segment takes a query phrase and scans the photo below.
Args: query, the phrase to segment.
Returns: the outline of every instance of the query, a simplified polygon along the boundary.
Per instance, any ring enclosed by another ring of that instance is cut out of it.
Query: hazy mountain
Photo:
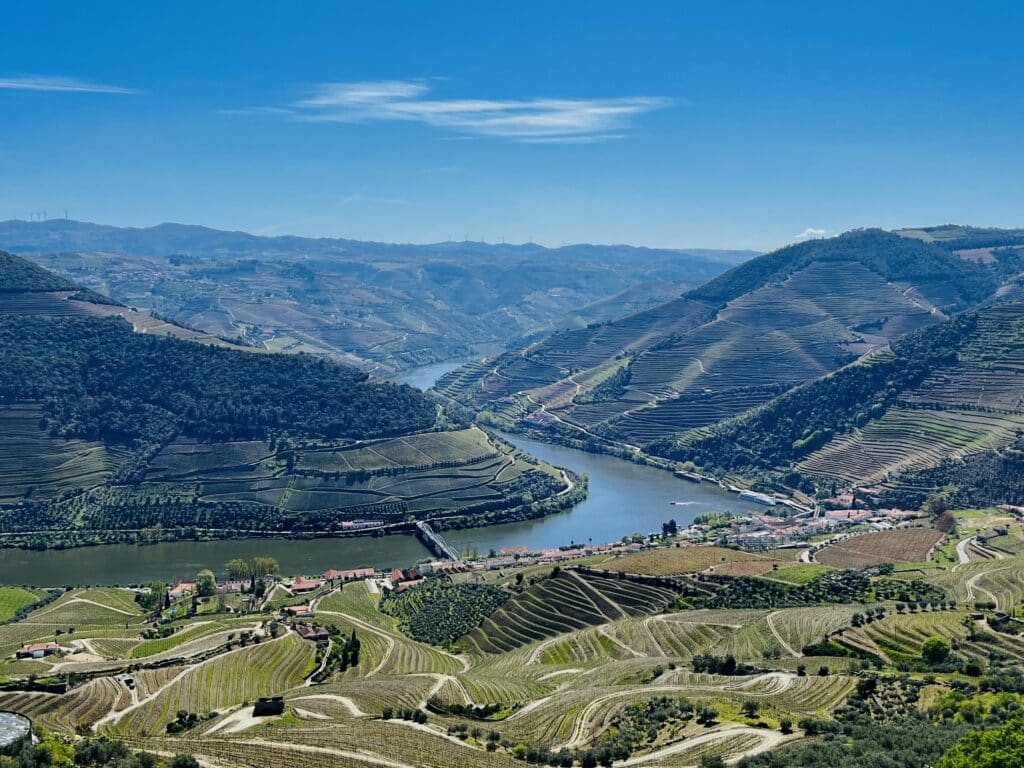
[[[336,356],[364,367],[384,371],[497,349],[518,340],[565,328],[581,327],[652,306],[703,282],[755,254],[749,251],[669,250],[624,246],[573,245],[551,250],[535,244],[516,245],[458,242],[423,245],[398,245],[323,238],[267,237],[171,223],[143,229],[112,227],[65,220],[0,222],[0,248],[29,255],[40,263],[131,306],[172,317],[194,327],[229,337],[241,336],[274,350],[301,350]]]

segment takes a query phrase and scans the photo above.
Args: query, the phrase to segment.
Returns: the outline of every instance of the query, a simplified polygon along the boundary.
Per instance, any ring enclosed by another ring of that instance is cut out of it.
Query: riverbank
[[[475,552],[483,556],[510,546],[539,550],[590,542],[613,542],[637,532],[660,531],[662,523],[674,518],[684,528],[698,515],[722,510],[747,515],[762,508],[742,501],[714,485],[691,483],[663,470],[624,461],[607,455],[588,453],[504,433],[502,439],[548,463],[587,478],[587,498],[569,509],[539,518],[473,528],[443,529],[444,538],[460,552]],[[167,581],[190,577],[200,568],[220,566],[232,559],[268,555],[278,559],[284,572],[317,574],[331,568],[376,567],[383,568],[413,563],[430,555],[411,533],[377,537],[284,539],[272,537],[172,542],[147,545],[119,544],[59,550],[0,549],[0,583],[17,584],[33,582],[43,587],[66,583],[121,584],[157,579]]]

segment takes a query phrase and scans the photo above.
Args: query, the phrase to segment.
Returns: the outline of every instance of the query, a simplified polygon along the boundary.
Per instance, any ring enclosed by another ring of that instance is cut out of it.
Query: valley
[[[14,255],[3,255],[0,332],[6,374],[0,400],[0,582],[23,587],[0,587],[0,708],[25,715],[56,738],[104,737],[162,755],[189,754],[216,768],[324,763],[348,766],[548,765],[794,767],[838,731],[854,754],[873,754],[882,735],[897,733],[920,754],[946,752],[980,715],[991,728],[1012,727],[1020,692],[1023,527],[1015,463],[1024,418],[1015,368],[1023,314],[1015,286],[1016,250],[996,250],[991,263],[901,235],[870,231],[768,253],[653,309],[539,338],[518,350],[428,362],[384,379],[315,354],[220,338],[118,303]],[[424,522],[444,539],[439,547],[416,531]]]
[[[1019,515],[990,508],[956,515],[956,534],[938,534],[941,550],[988,538],[959,557],[899,565],[883,573],[822,566],[807,576],[794,551],[758,554],[694,544],[675,536],[644,537],[635,552],[602,549],[559,563],[496,567],[467,564],[439,578],[381,568],[292,578],[266,557],[256,593],[247,581],[222,577],[205,593],[201,576],[190,581],[61,590],[3,588],[0,602],[11,618],[0,630],[1,705],[58,734],[104,735],[159,754],[187,753],[220,766],[291,765],[317,761],[349,766],[512,766],[527,762],[566,765],[605,761],[623,766],[698,765],[716,755],[755,768],[764,756],[799,756],[835,723],[847,729],[849,749],[865,750],[883,734],[911,739],[916,749],[946,750],[965,730],[967,713],[980,707],[996,728],[1010,716],[1001,708],[1014,700],[1024,649],[1013,613],[1024,595],[1019,578],[1023,533]],[[759,576],[715,574],[724,565],[762,565]],[[15,652],[50,639],[56,642],[37,658],[14,660]],[[281,710],[253,714],[255,698],[277,696]],[[732,607],[702,607],[697,603],[713,595],[727,596]],[[414,635],[456,628],[452,639],[427,641]],[[407,620],[420,614],[431,618],[413,628]],[[1001,536],[986,537],[992,525],[1007,527]],[[236,574],[257,559],[232,562]],[[927,650],[936,637],[944,650],[938,655]]]
[[[459,357],[484,357],[522,339],[611,319],[665,301],[756,254],[749,251],[657,250],[616,246],[575,245],[551,250],[532,244],[513,246],[468,242],[403,245],[320,238],[268,237],[173,224],[141,229],[107,227],[80,222],[53,220],[46,222],[0,221],[0,244],[119,302],[224,338],[239,339],[270,351],[305,352],[325,356],[383,375]]]

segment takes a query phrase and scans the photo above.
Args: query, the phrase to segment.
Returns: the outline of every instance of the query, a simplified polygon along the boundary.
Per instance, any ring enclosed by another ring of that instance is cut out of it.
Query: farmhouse
[[[39,642],[41,643],[25,644],[16,651],[16,657],[20,659],[31,658],[42,658],[48,655],[54,654],[60,652],[60,646],[54,642]]]
[[[326,643],[329,639],[329,632],[324,628],[314,624],[298,622],[293,625],[296,632],[302,639],[311,641],[317,643]]]
[[[322,575],[323,580],[332,584],[340,582],[348,582],[372,578],[375,572],[373,568],[358,568],[345,570],[333,569],[326,570]]]
[[[302,605],[287,606],[283,608],[282,612],[287,615],[293,618],[311,618],[314,616],[314,612],[309,605],[304,604]]]
[[[181,581],[168,591],[169,596],[171,600],[178,600],[186,596],[195,592],[196,588],[196,583],[192,581]]]
[[[298,576],[294,580],[291,586],[291,590],[296,593],[303,593],[312,591],[321,587],[325,582],[321,579],[308,579],[302,576]]]

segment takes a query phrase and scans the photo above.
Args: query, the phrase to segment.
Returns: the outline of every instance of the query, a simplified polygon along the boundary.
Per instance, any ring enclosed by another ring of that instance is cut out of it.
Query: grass
[[[20,587],[12,587],[0,586],[0,621],[6,621],[10,619],[21,609],[43,599],[47,593],[42,590],[33,590]]]
[[[798,585],[807,584],[823,574],[833,570],[830,566],[816,563],[802,563],[770,571],[762,577],[776,581]]]

